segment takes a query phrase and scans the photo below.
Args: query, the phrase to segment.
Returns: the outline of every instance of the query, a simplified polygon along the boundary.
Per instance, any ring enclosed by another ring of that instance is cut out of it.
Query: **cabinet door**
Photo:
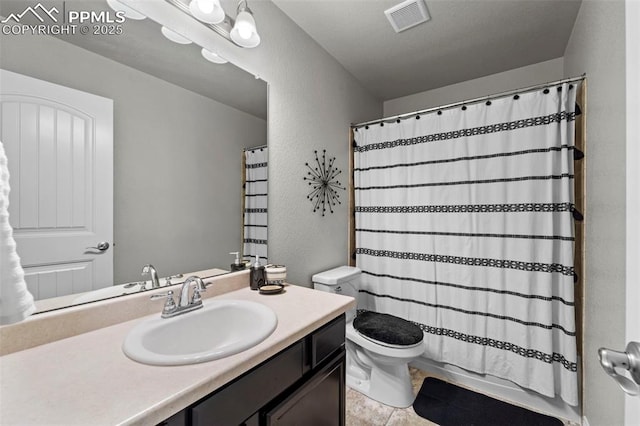
[[[158,424],[157,426],[187,426],[187,410],[182,410],[166,420]]]
[[[281,394],[289,387],[302,377],[303,346],[301,342],[297,342],[274,357],[244,375],[227,386],[197,403],[191,409],[191,421],[193,426],[224,426],[241,424],[247,417],[261,409],[275,397]]]
[[[343,348],[333,360],[315,374],[303,385],[278,405],[265,414],[266,425],[281,426],[297,425],[312,426],[343,426],[345,422],[345,352]]]

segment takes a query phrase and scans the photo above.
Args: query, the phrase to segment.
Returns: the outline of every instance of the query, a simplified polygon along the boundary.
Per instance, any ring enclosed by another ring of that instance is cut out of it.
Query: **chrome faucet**
[[[159,288],[160,286],[159,280],[158,277],[157,272],[153,265],[149,264],[146,264],[142,269],[142,277],[149,273],[151,281],[152,287],[153,288]]]
[[[165,298],[166,300],[161,316],[164,318],[169,318],[201,308],[203,306],[201,297],[201,293],[206,291],[206,286],[200,277],[196,276],[191,276],[182,283],[178,304],[176,304],[173,298],[173,291],[170,290],[165,293],[156,294],[151,296],[152,301],[153,300]],[[195,283],[195,287],[191,298],[189,298],[189,292],[192,283]]]
[[[206,287],[204,283],[200,277],[196,276],[191,276],[184,281],[181,288],[180,297],[178,305],[178,308],[194,307],[193,309],[195,309],[202,306],[201,294],[199,293],[206,291]],[[189,290],[192,282],[195,283],[195,287],[192,298],[189,300]],[[196,307],[193,306],[197,305]]]

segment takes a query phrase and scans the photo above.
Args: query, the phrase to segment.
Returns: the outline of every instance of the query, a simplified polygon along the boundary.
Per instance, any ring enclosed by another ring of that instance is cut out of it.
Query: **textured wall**
[[[311,203],[306,200],[308,185],[302,180],[307,171],[303,163],[312,161],[314,149],[327,149],[327,153],[337,158],[336,165],[342,172],[340,181],[345,187],[348,183],[347,173],[349,124],[381,117],[382,103],[363,89],[357,80],[270,1],[253,1],[251,5],[263,42],[258,48],[241,50],[226,44],[219,48],[222,54],[249,71],[269,82],[268,138],[270,162],[269,167],[269,260],[287,265],[289,282],[310,286],[313,273],[347,263],[347,221],[346,190],[340,195],[344,202],[333,213],[324,217],[312,212]]]
[[[614,381],[607,377],[597,361],[597,349],[603,346],[620,349],[625,347],[625,211],[626,205],[625,182],[626,116],[625,57],[625,10],[623,1],[600,1],[584,0],[564,56],[565,75],[569,76],[587,73],[587,136],[586,171],[587,203],[585,219],[586,233],[585,355],[584,410],[591,426],[623,424],[623,394]]]
[[[407,96],[390,100],[384,102],[384,116],[391,116],[439,106],[484,96],[559,79],[563,77],[563,57],[551,60],[459,83]]]
[[[109,98],[114,99],[114,258],[116,283],[139,280],[141,267],[147,263],[155,264],[161,276],[228,265],[232,260],[228,253],[239,249],[241,224],[240,203],[241,186],[240,171],[242,147],[263,145],[266,141],[266,125],[265,121],[62,41],[45,36],[2,36],[2,67],[20,73]]]

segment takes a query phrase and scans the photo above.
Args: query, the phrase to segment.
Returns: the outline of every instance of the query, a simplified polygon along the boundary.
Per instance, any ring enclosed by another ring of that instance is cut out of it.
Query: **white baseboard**
[[[576,425],[589,426],[586,418],[581,416],[578,408],[570,406],[558,398],[552,399],[521,387],[509,381],[491,376],[474,373],[452,365],[436,362],[422,357],[412,361],[410,365],[426,372],[434,375],[453,383],[468,387],[481,393],[525,407],[531,410],[552,416]]]

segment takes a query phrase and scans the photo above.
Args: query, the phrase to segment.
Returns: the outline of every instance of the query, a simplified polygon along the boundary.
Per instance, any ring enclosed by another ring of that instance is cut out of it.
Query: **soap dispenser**
[[[235,259],[234,263],[231,264],[230,267],[231,272],[240,271],[240,270],[244,270],[246,266],[244,262],[241,262],[239,256],[239,252],[231,252],[228,254],[235,255]]]
[[[265,267],[259,263],[259,258],[256,254],[255,263],[251,265],[250,272],[250,288],[253,290],[257,290],[265,284]]]

